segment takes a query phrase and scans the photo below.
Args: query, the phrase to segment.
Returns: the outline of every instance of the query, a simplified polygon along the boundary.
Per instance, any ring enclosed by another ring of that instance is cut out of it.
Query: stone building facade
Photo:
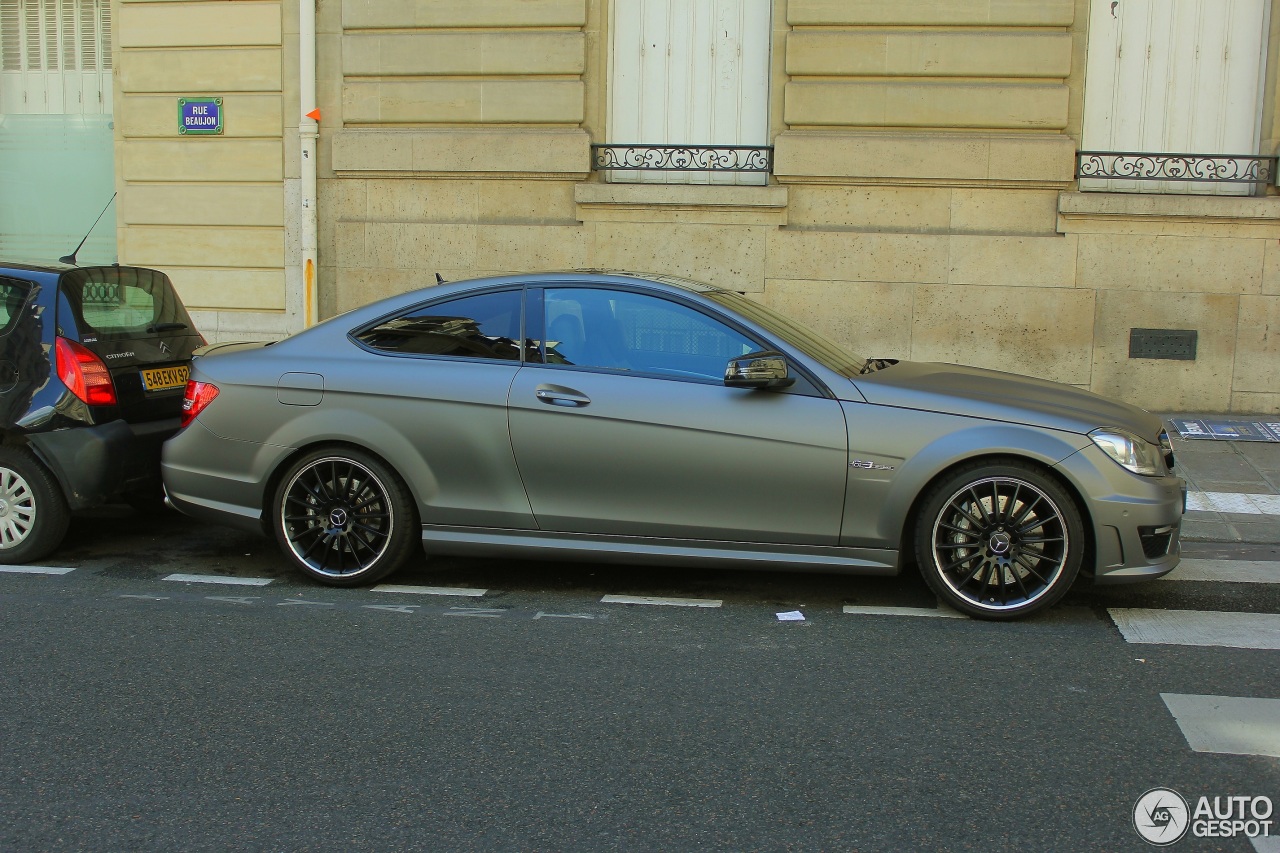
[[[1163,410],[1280,412],[1280,207],[1268,159],[1231,168],[1262,167],[1257,183],[1093,182],[1075,177],[1087,136],[1114,125],[1164,98],[1165,124],[1173,127],[1187,108],[1176,97],[1177,43],[1219,29],[1211,0],[1162,0],[1181,9],[1171,24],[1134,0],[419,0],[316,0],[316,96],[300,93],[298,0],[115,0],[115,121],[119,260],[167,269],[211,338],[285,334],[304,317],[298,220],[304,215],[298,132],[303,114],[318,106],[318,292],[321,317],[444,278],[541,269],[616,268],[682,275],[749,294],[867,355],[965,363],[1054,379]],[[647,174],[594,170],[592,143],[743,143],[745,138],[680,138],[680,125],[695,127],[709,90],[739,92],[725,122],[756,122],[744,142],[772,148],[767,175]],[[1276,92],[1280,39],[1280,2],[1256,0],[1256,17],[1231,24],[1219,53],[1257,53],[1242,70],[1215,68],[1223,90],[1206,98],[1240,114],[1249,148],[1226,151],[1199,142],[1201,154],[1275,155],[1280,134]],[[1111,118],[1088,118],[1109,96],[1101,59],[1130,57],[1138,13],[1174,51],[1166,65],[1147,59],[1147,89],[1115,96]],[[225,131],[217,136],[181,137],[174,121],[175,97],[212,94],[225,99]],[[1195,359],[1131,357],[1132,329],[1195,331]],[[637,101],[662,92],[658,108],[683,116],[662,134],[642,104],[638,139],[616,138]],[[623,68],[620,51],[640,12],[666,29],[640,33],[640,66]],[[751,53],[726,24],[734,15],[764,34],[766,51]],[[672,17],[691,5],[716,6],[709,35]],[[718,58],[700,81],[699,37]],[[1104,39],[1128,19],[1127,48]],[[1176,127],[1159,144],[1176,153]],[[751,89],[749,53],[762,89]]]

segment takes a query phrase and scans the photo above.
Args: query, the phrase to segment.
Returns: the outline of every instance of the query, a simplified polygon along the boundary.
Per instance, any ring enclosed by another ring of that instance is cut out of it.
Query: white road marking
[[[1274,834],[1267,836],[1258,836],[1250,839],[1256,853],[1280,853],[1280,835]]]
[[[1247,514],[1280,514],[1280,495],[1270,495],[1220,492],[1193,492],[1188,493],[1186,510],[1191,511],[1202,511]]]
[[[948,618],[968,618],[967,616],[949,608],[941,606],[937,608],[924,608],[881,606],[859,606],[845,605],[842,613],[854,615],[873,615]]]
[[[0,572],[26,574],[65,575],[76,570],[74,568],[58,567],[28,566],[8,565],[0,565]]]
[[[723,604],[722,600],[682,598],[673,598],[642,596],[614,595],[606,595],[601,599],[601,603],[631,604],[707,608],[720,608]]]
[[[1254,698],[1161,693],[1162,698],[1192,749],[1199,752],[1280,757],[1280,699]]]
[[[161,580],[191,583],[222,584],[248,586],[264,586],[273,582],[271,578],[249,578],[186,574],[171,574]]]
[[[488,589],[433,587],[390,584],[381,584],[372,588],[372,592],[381,592],[423,595],[449,596],[482,597],[487,593]]]
[[[1254,583],[1280,583],[1280,562],[1268,561],[1252,561],[1189,559],[1183,558],[1175,570],[1161,580],[1174,581],[1208,581]]]
[[[1109,609],[1109,613],[1126,640],[1131,643],[1229,647],[1236,648],[1280,650],[1280,615],[1227,612],[1140,609]]]

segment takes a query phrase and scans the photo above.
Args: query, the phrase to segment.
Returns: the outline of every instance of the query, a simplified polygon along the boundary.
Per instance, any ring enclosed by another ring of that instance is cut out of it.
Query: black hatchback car
[[[0,564],[22,563],[46,557],[61,543],[72,511],[121,500],[160,504],[159,456],[161,443],[178,429],[193,350],[204,344],[167,275],[155,270],[115,265],[81,267],[0,262]]]

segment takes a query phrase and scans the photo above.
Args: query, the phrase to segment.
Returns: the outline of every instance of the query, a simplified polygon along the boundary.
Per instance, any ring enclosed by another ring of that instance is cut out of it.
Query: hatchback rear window
[[[101,340],[136,337],[189,330],[194,334],[194,326],[167,276],[155,270],[124,267],[96,267],[78,269],[63,275],[59,285],[63,303],[73,314],[82,335],[95,335]]]

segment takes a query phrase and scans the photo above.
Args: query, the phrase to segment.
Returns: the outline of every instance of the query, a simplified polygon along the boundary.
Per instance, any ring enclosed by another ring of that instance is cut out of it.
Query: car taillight
[[[118,401],[114,386],[105,363],[83,345],[62,337],[57,337],[55,347],[56,370],[60,381],[80,400],[90,405],[116,405]]]
[[[216,398],[219,392],[218,388],[211,383],[189,380],[184,395],[180,423],[180,427],[186,427]]]

